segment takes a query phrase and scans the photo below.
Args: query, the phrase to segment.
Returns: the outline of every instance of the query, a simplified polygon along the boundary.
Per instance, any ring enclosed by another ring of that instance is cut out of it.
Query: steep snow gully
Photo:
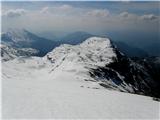
[[[116,84],[110,80],[105,84],[114,86],[113,89],[109,90],[100,85],[101,81],[96,81],[98,80],[90,76],[90,70],[98,67],[102,67],[112,62],[117,56],[115,49],[112,45],[109,39],[105,38],[93,37],[88,39],[82,43],[74,46],[70,45],[62,45],[56,48],[43,57],[31,57],[27,58],[19,57],[15,59],[8,61],[2,63],[2,116],[7,119],[12,118],[16,119],[20,118],[27,119],[31,118],[34,119],[50,119],[54,118],[71,119],[108,119],[112,118],[119,119],[159,119],[159,102],[155,101],[150,97],[126,93],[123,93],[128,90],[132,91],[132,85],[127,84],[124,80],[122,85],[116,87],[115,88]],[[124,92],[117,92],[119,91],[124,91]],[[112,90],[116,89],[117,91]]]

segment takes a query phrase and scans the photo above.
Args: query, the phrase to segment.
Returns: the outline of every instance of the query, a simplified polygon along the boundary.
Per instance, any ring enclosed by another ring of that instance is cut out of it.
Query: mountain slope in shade
[[[44,56],[47,52],[51,51],[54,47],[58,45],[58,43],[41,37],[39,37],[36,35],[24,29],[22,30],[16,29],[12,30],[14,29],[9,29],[7,32],[2,34],[1,37],[2,43],[7,45],[10,46],[18,48],[32,48],[37,50],[40,52],[36,55],[39,56]]]
[[[72,33],[65,36],[66,37],[61,38],[61,42],[65,44],[69,44],[74,45],[79,44],[86,40],[87,38],[95,36],[91,34],[86,32],[81,31],[77,31],[77,32]]]
[[[119,119],[117,118],[126,119],[158,119],[158,114],[159,110],[158,105],[160,104],[156,101],[153,101],[151,97],[142,96],[125,93],[122,93],[114,91],[110,91],[99,84],[102,83],[106,83],[102,81],[97,81],[97,79],[101,80],[101,77],[97,75],[96,79],[90,75],[91,69],[96,69],[100,67],[114,63],[114,61],[119,59],[119,55],[118,55],[116,50],[113,46],[110,40],[106,38],[93,37],[88,39],[79,45],[74,46],[70,45],[62,45],[56,48],[45,56],[41,58],[39,57],[33,57],[25,59],[23,58],[18,58],[11,61],[4,62],[2,68],[2,72],[3,86],[2,90],[3,94],[2,101],[2,114],[3,118],[10,119],[8,118],[20,119],[24,118],[29,119],[47,119],[51,118],[70,119]],[[127,92],[128,90],[132,91],[133,90],[132,86],[128,85],[122,76],[123,85],[117,85],[117,90],[121,90]],[[110,81],[110,87],[115,86],[114,79],[106,79],[106,80]],[[121,76],[118,72],[115,74]]]
[[[129,57],[144,57],[148,56],[148,53],[143,50],[139,48],[137,48],[133,46],[131,46],[125,43],[126,42],[118,41],[114,41],[114,43],[121,52],[122,52]]]
[[[159,41],[155,43],[152,43],[144,47],[144,49],[148,52],[150,56],[159,56],[160,58],[160,41]]]
[[[117,86],[122,85],[125,83],[132,88],[132,91],[126,89],[127,91],[127,92],[139,94],[156,97],[160,98],[160,80],[159,82],[160,74],[160,67],[156,66],[158,65],[158,63],[150,62],[149,61],[144,59],[144,61],[141,59],[133,60],[123,55],[118,51],[116,51],[117,57],[117,59],[113,60],[115,61],[111,63],[102,67],[98,67],[97,69],[92,69],[92,71],[90,73],[93,78],[97,79],[97,81],[102,81],[102,83],[100,83],[100,85],[106,88],[113,89],[117,89]],[[113,83],[114,81],[115,85],[111,84],[112,81]]]

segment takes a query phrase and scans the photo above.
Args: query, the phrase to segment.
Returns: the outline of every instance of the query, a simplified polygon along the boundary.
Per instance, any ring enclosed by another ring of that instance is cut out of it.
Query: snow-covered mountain
[[[98,67],[97,69],[92,69],[92,72],[90,72],[91,76],[93,77],[99,81],[103,81],[100,85],[109,89],[113,89],[117,90],[118,89],[123,92],[127,92],[132,93],[141,94],[149,96],[160,97],[160,84],[159,80],[160,76],[158,75],[160,72],[156,70],[160,70],[159,68],[156,68],[151,64],[144,61],[138,62],[126,57],[127,56],[122,55],[117,52],[118,57],[116,58],[114,62],[111,63],[102,67]],[[129,86],[125,87],[125,90],[119,89],[119,86],[126,86],[126,84]]]
[[[116,55],[113,48],[110,40],[106,38],[91,37],[79,45],[72,45],[64,44],[59,47],[55,48],[54,50],[50,52],[46,55],[47,59],[49,59],[52,63],[56,63],[58,60],[58,62],[62,60],[68,60],[68,62],[74,62],[78,64],[85,64],[95,66],[100,65],[98,66],[102,66],[109,63],[113,61],[112,59],[115,57],[116,57]]]
[[[1,59],[2,61],[6,61],[11,60],[18,57],[27,57],[32,56],[37,54],[39,52],[35,49],[31,48],[16,48],[9,46],[1,44],[0,49],[1,47]]]
[[[9,29],[7,32],[2,34],[2,38],[6,38],[7,39],[2,39],[2,41],[9,41],[13,43],[26,42],[27,43],[28,42],[29,43],[33,41],[35,39],[32,39],[32,38],[28,36],[28,31],[24,29],[20,30],[22,29]]]
[[[160,85],[158,81],[150,72],[146,67],[140,64],[135,62],[129,58],[127,57],[122,53],[115,47],[112,44],[110,40],[106,38],[92,37],[91,37],[79,45],[71,46],[73,45],[60,45],[62,46],[56,48],[52,51],[46,55],[47,59],[53,63],[53,68],[51,72],[58,68],[59,69],[60,68],[64,70],[73,71],[75,71],[73,73],[77,74],[81,74],[85,72],[87,78],[82,78],[86,81],[93,81],[102,86],[108,89],[112,89],[124,92],[127,92],[147,95],[160,97],[159,96],[159,89]],[[91,77],[88,77],[89,73]]]
[[[5,45],[17,48],[32,48],[37,50],[40,52],[36,55],[39,56],[43,56],[50,51],[56,46],[58,45],[58,43],[51,40],[46,39],[38,36],[24,29],[10,29],[6,32],[1,34],[1,36],[2,44],[6,44]]]
[[[3,91],[2,116],[5,118],[41,118],[45,119],[50,118],[62,118],[75,119],[79,118],[86,119],[96,119],[117,118],[128,119],[137,118],[142,119],[147,118],[151,119],[158,118],[158,102],[154,101],[149,97],[127,94],[128,92],[149,95],[148,92],[141,91],[134,84],[142,86],[148,87],[148,81],[152,80],[141,65],[132,61],[125,56],[113,46],[111,41],[108,38],[92,37],[86,40],[82,43],[78,45],[69,45],[65,44],[55,48],[45,56],[43,57],[17,58],[11,61],[3,62],[2,67]],[[125,61],[122,60],[128,60],[126,64],[121,64],[125,66],[120,70],[114,67],[115,64],[119,65]],[[110,90],[114,90],[126,92],[127,93],[122,93],[114,91],[108,91]],[[123,73],[129,66],[129,68],[125,76]],[[129,82],[127,77],[135,78]],[[149,89],[155,88],[149,83]],[[143,79],[143,77],[148,77],[148,79]],[[141,76],[141,71],[144,71]],[[136,70],[139,73],[135,73]],[[142,79],[138,78],[142,77]]]

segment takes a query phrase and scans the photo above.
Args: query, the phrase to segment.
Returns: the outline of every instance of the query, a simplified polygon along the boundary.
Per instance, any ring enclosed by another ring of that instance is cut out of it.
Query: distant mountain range
[[[160,40],[159,42],[153,43],[148,45],[144,47],[145,51],[150,55],[148,56],[160,56]]]
[[[1,45],[0,49],[1,47],[1,60],[4,61],[8,61],[14,59],[18,57],[32,56],[38,54],[39,51],[35,49],[31,48],[18,48],[5,45]]]
[[[72,33],[65,36],[61,38],[60,39],[60,40],[62,43],[74,45],[79,44],[86,40],[86,39],[93,36],[96,36],[89,33],[81,31],[77,31],[77,32]]]
[[[118,41],[114,41],[114,43],[120,51],[121,51],[129,57],[145,57],[149,56],[147,52],[139,48],[132,46],[131,46],[124,42]]]
[[[118,31],[106,32],[106,33],[111,39],[115,41],[119,41],[124,43],[132,47],[135,47],[144,51],[147,52],[148,56],[160,56],[160,34],[157,34],[157,32],[153,33],[137,31],[132,30],[134,31]]]
[[[31,48],[35,49],[39,51],[36,55],[39,56],[43,56],[50,51],[56,46],[58,45],[58,43],[54,41],[43,38],[36,35],[24,29],[23,30],[15,29],[9,29],[6,33],[2,33],[1,37],[2,43],[3,44],[4,44],[11,47],[11,46],[17,48]]]
[[[24,29],[9,29],[9,30],[1,35],[2,44],[6,45],[7,46],[15,48],[30,48],[34,49],[38,51],[39,52],[31,54],[29,55],[39,56],[43,56],[56,47],[57,47],[61,44],[67,44],[76,45],[81,43],[88,38],[91,37],[96,36],[94,35],[86,32],[80,31],[72,33],[60,38],[57,38],[55,37],[51,40],[41,37],[38,36]],[[136,47],[132,45],[130,45],[122,41],[115,41],[113,38],[112,40],[113,44],[121,51],[126,55],[129,57],[141,57],[152,56],[150,53],[151,50],[153,54],[154,52],[153,56],[158,55],[156,50],[160,50],[158,49],[160,48],[158,44],[153,44],[149,46],[146,46],[147,52],[142,49]],[[154,47],[154,49],[150,49]],[[55,40],[56,39],[58,40]]]

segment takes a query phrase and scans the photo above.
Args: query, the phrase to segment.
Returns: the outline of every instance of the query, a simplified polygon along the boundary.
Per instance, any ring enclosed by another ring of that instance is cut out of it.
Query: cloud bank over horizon
[[[159,30],[160,17],[158,11],[158,4],[155,2],[114,2],[58,2],[2,2],[2,31],[4,31],[11,27],[14,28],[25,28],[36,32],[49,31],[65,31],[69,32],[78,31],[85,31],[93,33],[104,33],[108,31],[126,31],[128,30],[150,32],[155,32]],[[148,8],[146,11],[146,6]]]

